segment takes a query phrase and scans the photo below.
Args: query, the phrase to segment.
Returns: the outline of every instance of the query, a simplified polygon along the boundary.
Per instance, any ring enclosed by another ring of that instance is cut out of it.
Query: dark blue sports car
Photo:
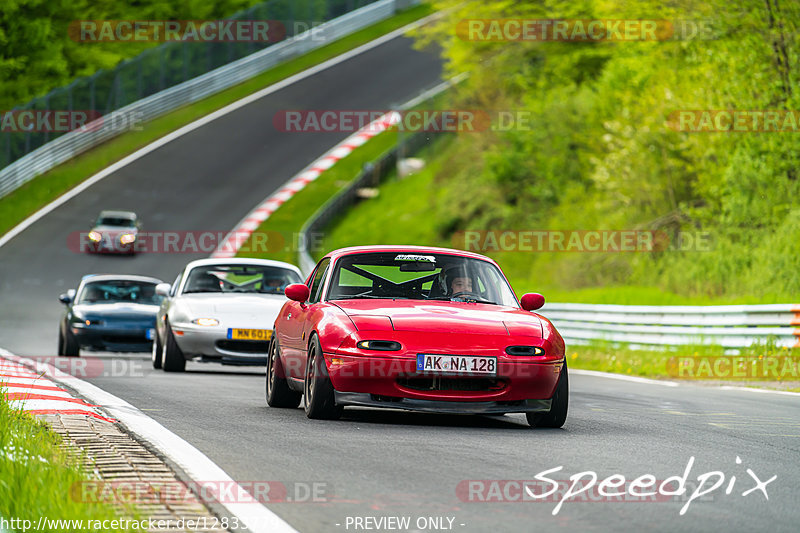
[[[58,298],[68,307],[60,324],[59,331],[58,355],[75,357],[79,356],[81,348],[99,351],[126,352],[147,352],[151,350],[157,312],[162,299],[155,291],[156,284],[162,283],[158,278],[130,275],[92,274],[83,277],[77,289],[72,289]]]

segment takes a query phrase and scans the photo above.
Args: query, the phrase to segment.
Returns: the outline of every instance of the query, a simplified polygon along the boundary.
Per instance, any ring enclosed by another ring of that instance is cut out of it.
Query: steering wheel
[[[484,299],[483,298],[483,297],[476,293],[471,291],[461,291],[450,296],[451,299],[463,297],[464,295],[468,295],[480,300]]]

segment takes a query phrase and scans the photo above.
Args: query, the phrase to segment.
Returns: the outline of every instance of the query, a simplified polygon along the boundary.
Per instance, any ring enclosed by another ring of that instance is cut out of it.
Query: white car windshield
[[[292,270],[275,266],[253,265],[219,265],[198,266],[191,270],[182,292],[183,294],[196,293],[247,293],[282,294],[287,285],[295,283],[302,283],[300,276]]]
[[[135,220],[130,218],[118,217],[99,217],[96,223],[96,226],[109,226],[125,228],[132,228],[136,227]]]
[[[343,257],[337,261],[329,291],[328,299],[376,298],[442,300],[485,303],[518,307],[517,301],[505,278],[496,266],[484,260],[454,255],[433,253],[378,252],[351,255]]]

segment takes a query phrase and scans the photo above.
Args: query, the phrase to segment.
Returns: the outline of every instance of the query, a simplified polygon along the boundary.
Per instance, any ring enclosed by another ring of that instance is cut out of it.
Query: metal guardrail
[[[391,17],[398,10],[419,3],[419,0],[379,0],[315,27],[313,33],[305,32],[199,76],[117,109],[114,113],[122,117],[134,117],[143,122],[151,120],[185,105],[195,102],[252,78],[286,60],[306,53],[368,26]],[[62,135],[24,156],[0,170],[0,198],[41,174],[93,147],[129,130],[106,116],[88,125],[84,131],[76,130]]]
[[[699,306],[647,306],[599,305],[564,303],[548,303],[540,310],[541,314],[552,321],[567,343],[582,344],[597,340],[651,346],[714,344],[729,348],[744,348],[773,338],[777,347],[800,347],[800,305],[794,304]]]

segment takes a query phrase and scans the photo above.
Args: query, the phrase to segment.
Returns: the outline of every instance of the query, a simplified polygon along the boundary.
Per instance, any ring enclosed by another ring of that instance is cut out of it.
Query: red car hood
[[[542,337],[542,324],[537,315],[518,308],[485,304],[442,301],[394,300],[338,300],[334,303],[348,315],[359,330],[375,330],[392,329],[396,331],[492,335],[521,335]]]

